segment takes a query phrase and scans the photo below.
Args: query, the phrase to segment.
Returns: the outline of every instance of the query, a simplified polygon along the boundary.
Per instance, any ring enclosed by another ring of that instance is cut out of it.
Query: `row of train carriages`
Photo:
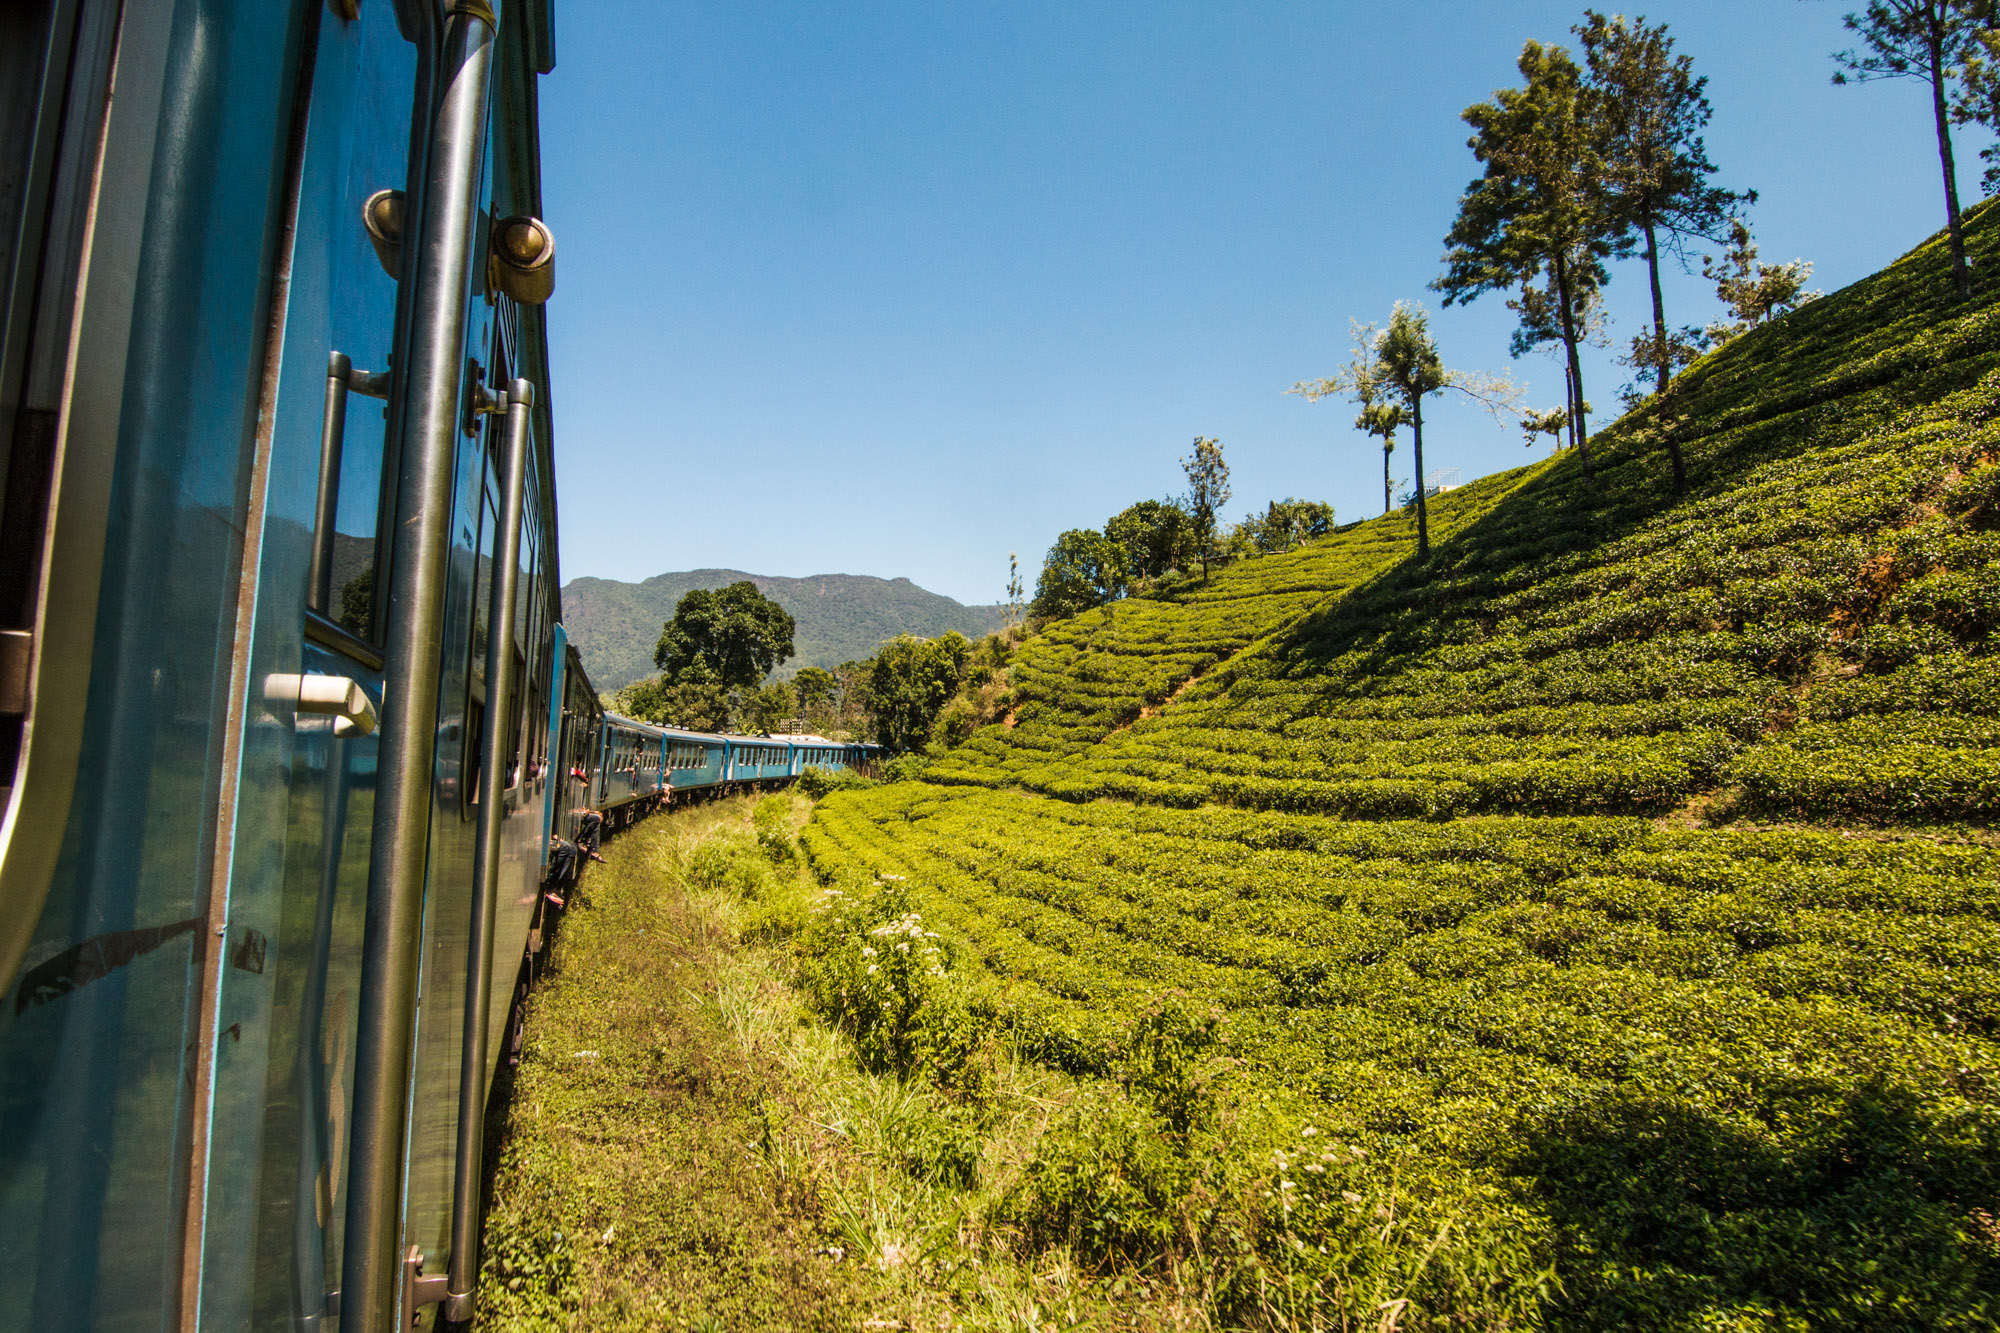
[[[554,289],[556,238],[543,218],[536,84],[556,58],[550,0],[11,0],[0,12],[0,671],[0,1330],[386,1330],[459,1325],[477,1313],[485,1120],[530,952],[543,938],[550,854],[592,808],[617,825],[665,802],[865,759],[865,751],[796,739],[691,735],[604,716],[560,623],[554,440],[544,306]]]

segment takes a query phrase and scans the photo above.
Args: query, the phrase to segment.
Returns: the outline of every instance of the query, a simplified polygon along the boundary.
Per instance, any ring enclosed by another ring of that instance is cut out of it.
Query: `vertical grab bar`
[[[385,682],[359,994],[340,1312],[340,1333],[381,1333],[418,1302],[417,1272],[400,1251],[408,1108],[433,795],[439,672],[461,394],[494,37],[493,13],[477,0],[448,0],[424,164],[421,216],[404,268],[411,282],[404,387],[395,421],[399,451],[391,585],[388,598]]]
[[[506,724],[514,710],[514,639],[527,454],[534,388],[526,379],[514,379],[507,389],[507,445],[498,566],[491,586],[487,654],[487,724],[482,738],[477,846],[469,936],[450,1248],[445,1317],[455,1322],[469,1319],[474,1311],[478,1273],[483,1142],[495,925],[503,823],[506,815],[506,747],[513,730]]]
[[[308,586],[308,605],[322,614],[331,614],[333,558],[348,393],[359,393],[372,398],[387,399],[390,375],[355,370],[348,356],[335,350],[329,354],[323,421],[322,443]]]

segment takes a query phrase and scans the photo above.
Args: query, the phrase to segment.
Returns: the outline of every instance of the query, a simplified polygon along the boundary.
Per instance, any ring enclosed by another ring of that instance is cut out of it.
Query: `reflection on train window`
[[[302,175],[285,352],[283,429],[316,455],[328,446],[322,431],[329,353],[343,353],[357,372],[388,371],[398,287],[363,226],[363,204],[378,191],[406,187],[409,113],[414,60],[396,32],[378,33],[370,23],[357,32],[339,31],[325,41],[316,74]],[[323,589],[312,590],[316,610],[365,640],[379,642],[380,541],[383,513],[386,404],[379,398],[349,393],[339,455],[332,534],[319,533],[331,572]]]

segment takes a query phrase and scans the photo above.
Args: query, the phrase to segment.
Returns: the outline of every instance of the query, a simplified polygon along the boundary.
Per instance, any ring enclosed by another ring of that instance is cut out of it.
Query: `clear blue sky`
[[[1476,172],[1457,113],[1516,80],[1513,62],[1526,38],[1564,41],[1582,6],[1525,0],[1396,4],[686,4],[673,0],[561,0],[557,68],[542,84],[546,211],[559,242],[559,291],[550,307],[564,575],[637,579],[668,570],[721,565],[781,576],[831,572],[900,576],[968,602],[1000,600],[1012,549],[1030,583],[1053,536],[1180,487],[1177,459],[1198,433],[1220,437],[1234,473],[1229,518],[1287,494],[1332,501],[1343,521],[1380,512],[1380,454],[1338,402],[1309,405],[1282,390],[1345,361],[1349,317],[1382,320],[1398,297],[1424,299],[1449,364],[1514,373],[1537,406],[1560,405],[1562,378],[1552,358],[1508,359],[1509,313],[1498,295],[1446,312],[1429,291],[1459,191]],[[1942,192],[1924,88],[1913,82],[1830,87],[1842,0],[1667,0],[1647,7],[1710,78],[1710,151],[1725,184],[1761,192],[1751,218],[1766,260],[1810,259],[1828,292],[1875,270],[1943,225]],[[1426,463],[1474,477],[1546,454],[1475,410],[1443,406],[1427,418]],[[1642,265],[1617,265],[1606,298],[1620,344],[1649,316]],[[1667,291],[1670,321],[1705,324],[1719,312],[1705,283],[1676,276]],[[1585,373],[1601,423],[1628,374],[1599,352]],[[1983,135],[1959,139],[1960,187],[1976,200]],[[1409,477],[1407,431],[1396,476]]]

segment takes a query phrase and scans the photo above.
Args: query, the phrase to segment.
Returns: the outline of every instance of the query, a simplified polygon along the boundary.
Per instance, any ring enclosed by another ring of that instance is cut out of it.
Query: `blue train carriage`
[[[595,803],[609,828],[623,828],[664,804],[668,787],[667,731],[663,728],[607,712],[603,720],[603,739],[598,758]]]
[[[790,775],[796,777],[810,767],[830,769],[851,769],[861,773],[871,771],[873,759],[880,747],[832,740],[815,734],[788,734],[769,738],[787,743],[791,749]]]
[[[534,83],[554,63],[548,0],[153,0],[25,0],[9,7],[0,101],[22,115],[0,149],[0,785],[0,1329],[391,1329],[432,1304],[461,1319],[474,1308],[482,1118],[510,996],[504,980],[531,929],[547,829],[571,796],[551,770],[558,706],[556,515],[542,302],[552,290],[554,242],[541,216]]]
[[[672,800],[714,791],[724,782],[727,769],[729,737],[667,727],[664,736],[665,752]]]
[[[557,624],[554,664],[559,683],[551,698],[548,725],[559,760],[554,767],[561,785],[548,804],[544,833],[575,841],[584,809],[595,808],[597,775],[606,715],[584,669],[575,647],[568,643],[565,628]]]
[[[792,747],[789,742],[766,736],[734,736],[727,739],[729,748],[727,780],[737,784],[772,781],[793,776]]]

